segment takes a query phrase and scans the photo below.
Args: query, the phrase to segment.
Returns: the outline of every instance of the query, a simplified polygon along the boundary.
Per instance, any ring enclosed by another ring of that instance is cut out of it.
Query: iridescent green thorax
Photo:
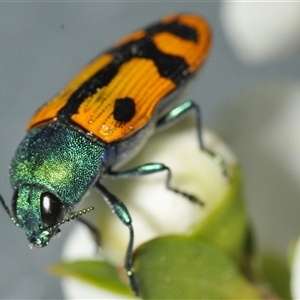
[[[60,123],[53,123],[33,129],[28,134],[19,146],[12,161],[10,169],[11,182],[14,189],[18,191],[16,201],[16,220],[19,226],[24,228],[29,238],[41,232],[41,228],[45,229],[41,217],[40,201],[42,193],[49,192],[56,196],[67,211],[70,211],[80,200],[84,194],[94,182],[100,173],[105,153],[105,149],[98,144],[90,140],[80,133],[67,125]]]

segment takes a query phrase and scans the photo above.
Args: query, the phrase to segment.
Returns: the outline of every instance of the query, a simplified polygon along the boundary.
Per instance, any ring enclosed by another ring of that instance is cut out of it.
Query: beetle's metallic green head
[[[15,190],[12,201],[12,211],[11,213],[0,194],[0,202],[8,214],[15,225],[24,229],[28,239],[30,248],[39,248],[47,246],[51,238],[60,232],[59,226],[75,218],[93,210],[94,208],[90,207],[68,215],[68,209],[62,205],[61,201],[54,195],[48,192],[44,192],[42,188],[25,186]]]
[[[56,196],[49,192],[45,192],[44,187],[24,185],[26,186],[20,186],[15,190],[12,201],[12,214],[13,220],[16,225],[24,230],[29,241],[30,247],[43,247],[47,245],[52,237],[60,231],[57,226],[66,216],[68,210]]]
[[[93,184],[98,177],[102,166],[105,149],[71,127],[61,123],[52,123],[31,130],[19,146],[12,161],[10,168],[10,175],[14,193],[12,203],[12,213],[7,207],[0,196],[0,201],[16,225],[24,230],[32,247],[43,247],[47,245],[52,236],[56,235],[59,231],[58,227],[63,223],[73,218],[78,214],[85,213],[91,209],[84,210],[70,215],[85,193]]]

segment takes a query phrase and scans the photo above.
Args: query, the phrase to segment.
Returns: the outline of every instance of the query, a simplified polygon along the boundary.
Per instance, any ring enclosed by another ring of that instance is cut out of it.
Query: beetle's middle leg
[[[165,171],[167,172],[166,187],[170,190],[185,197],[186,198],[190,201],[194,203],[200,204],[203,207],[204,203],[196,197],[191,194],[188,193],[178,189],[172,187],[171,185],[171,181],[172,173],[170,168],[165,165],[161,163],[148,163],[136,167],[132,169],[124,171],[114,171],[110,169],[107,170],[104,175],[109,177],[120,178],[127,178],[147,175],[152,174],[159,172]]]

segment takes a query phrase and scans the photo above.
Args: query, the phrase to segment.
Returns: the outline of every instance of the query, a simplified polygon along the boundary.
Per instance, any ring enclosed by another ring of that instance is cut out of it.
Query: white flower
[[[294,1],[276,1],[278,2],[270,1],[236,1],[232,2],[228,1],[223,1],[221,8],[220,15],[223,28],[234,51],[238,58],[245,63],[255,65],[273,61],[297,51],[300,45],[300,2]]]
[[[195,126],[192,122],[181,122],[171,128],[155,135],[145,146],[142,152],[131,162],[129,166],[136,166],[143,163],[152,162],[161,162],[172,168],[172,186],[195,195],[205,203],[205,207],[191,203],[185,198],[165,188],[166,172],[131,179],[105,180],[105,185],[110,191],[119,196],[126,205],[132,217],[135,234],[135,248],[142,243],[160,235],[175,233],[185,233],[195,224],[206,217],[216,206],[228,188],[229,184],[222,173],[222,169],[207,152],[200,151]],[[95,193],[91,195],[101,230],[101,237],[104,257],[117,265],[122,266],[124,262],[124,258],[129,236],[128,230],[110,210],[101,198],[100,194]],[[63,259],[70,260],[94,256],[95,245],[87,229],[80,224],[76,224],[73,231],[66,242],[63,254]],[[81,298],[86,299],[129,299],[124,297],[101,290],[69,278],[64,278],[63,283],[64,291],[67,299]],[[236,163],[235,159],[223,143],[212,132],[204,131],[204,138],[205,144],[211,150],[222,155],[228,165],[228,171]]]

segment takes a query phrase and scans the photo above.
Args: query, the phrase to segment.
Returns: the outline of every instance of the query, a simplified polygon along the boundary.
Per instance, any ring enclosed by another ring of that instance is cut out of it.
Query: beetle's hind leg
[[[159,119],[156,124],[156,128],[160,128],[166,126],[171,123],[178,120],[179,118],[183,116],[187,113],[193,110],[196,114],[196,119],[198,138],[201,150],[206,152],[213,157],[214,161],[221,167],[223,175],[228,179],[231,179],[227,171],[226,165],[224,160],[222,156],[206,148],[203,141],[202,132],[202,122],[201,111],[200,106],[192,101],[187,101],[177,106],[170,111]]]

